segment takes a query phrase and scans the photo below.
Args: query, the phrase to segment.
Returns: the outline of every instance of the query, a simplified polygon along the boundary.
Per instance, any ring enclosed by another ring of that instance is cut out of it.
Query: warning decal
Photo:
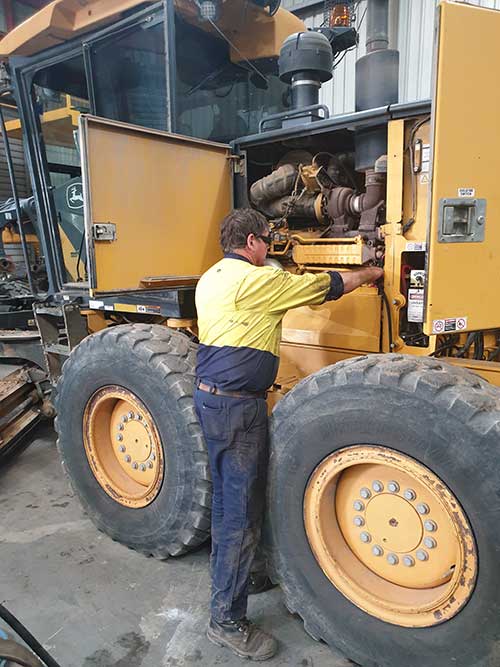
[[[442,319],[433,320],[432,327],[432,334],[438,334],[463,331],[467,329],[467,317],[463,316],[463,317],[452,318]]]

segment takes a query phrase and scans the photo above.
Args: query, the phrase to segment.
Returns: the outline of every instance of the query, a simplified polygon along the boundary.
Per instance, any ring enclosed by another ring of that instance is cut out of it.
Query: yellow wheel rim
[[[381,447],[359,445],[340,450],[323,460],[315,470],[307,486],[304,501],[304,518],[307,537],[318,564],[336,588],[353,603],[366,612],[386,622],[405,627],[428,627],[449,620],[463,608],[473,591],[477,573],[478,561],[475,543],[470,525],[457,499],[438,477],[413,459],[396,451]]]
[[[132,392],[117,386],[107,386],[96,392],[86,406],[83,423],[84,443],[87,459],[95,477],[103,489],[109,496],[122,505],[133,508],[145,507],[155,499],[162,485],[165,465],[161,441],[153,418],[142,402]]]

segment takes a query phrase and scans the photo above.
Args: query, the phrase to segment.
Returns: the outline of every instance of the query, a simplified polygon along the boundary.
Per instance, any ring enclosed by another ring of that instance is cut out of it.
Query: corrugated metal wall
[[[392,4],[391,10],[396,18],[395,23],[390,31],[391,47],[400,49],[400,103],[430,98],[431,92],[434,27],[434,13],[438,0],[391,0]],[[354,111],[355,106],[354,89],[355,61],[365,53],[366,25],[366,0],[361,0],[356,11],[356,24],[361,32],[358,46],[346,54],[335,70],[333,80],[323,86],[321,101],[329,106],[332,115]],[[283,0],[284,7],[294,11],[302,18],[308,27],[316,27],[321,25],[323,20],[322,4],[311,5],[298,0]],[[500,10],[500,0],[468,0],[468,4],[476,5]]]

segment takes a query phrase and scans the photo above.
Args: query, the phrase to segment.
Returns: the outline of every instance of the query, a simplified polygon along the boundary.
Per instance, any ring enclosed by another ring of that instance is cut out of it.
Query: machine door
[[[438,9],[436,80],[433,114],[434,137],[433,141],[432,192],[429,233],[428,284],[425,332],[429,334],[493,328],[500,324],[500,301],[498,297],[498,278],[500,274],[500,199],[499,175],[500,169],[500,135],[499,128],[500,88],[496,82],[495,68],[500,59],[500,11],[454,3],[442,2]]]
[[[173,282],[191,282],[221,257],[219,242],[219,226],[222,219],[232,208],[232,178],[231,151],[228,145],[213,143],[90,116],[81,116],[80,123],[85,211],[85,222],[89,264],[90,287],[94,293],[133,289]]]

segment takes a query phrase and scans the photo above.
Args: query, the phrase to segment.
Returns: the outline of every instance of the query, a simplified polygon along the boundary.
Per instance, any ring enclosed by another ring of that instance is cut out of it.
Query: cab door
[[[500,59],[500,11],[443,1],[438,9],[433,120],[432,192],[428,241],[428,285],[425,333],[434,334],[499,327],[500,319],[500,301],[498,297],[498,283],[500,276],[500,127],[499,123],[500,89],[496,82],[496,69]]]
[[[80,121],[86,233],[89,264],[90,286],[93,294],[136,289],[174,280],[177,284],[190,283],[220,258],[219,231],[220,222],[232,207],[232,178],[233,174],[231,150],[228,145],[214,143],[91,116],[81,116]]]

